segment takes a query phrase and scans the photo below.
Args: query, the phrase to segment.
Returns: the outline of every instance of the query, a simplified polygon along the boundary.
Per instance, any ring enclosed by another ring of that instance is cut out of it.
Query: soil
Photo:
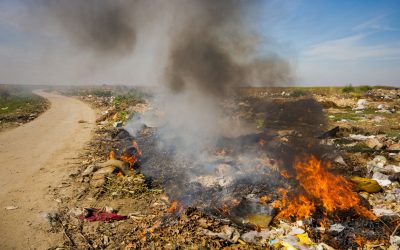
[[[1,218],[0,227],[0,234],[2,239],[0,243],[0,249],[46,249],[52,246],[63,237],[62,233],[48,235],[50,226],[46,218],[48,213],[55,209],[59,201],[55,201],[52,195],[49,194],[50,190],[60,185],[70,172],[72,166],[78,162],[77,154],[82,151],[85,144],[91,137],[91,132],[94,127],[95,113],[89,106],[78,100],[56,94],[39,91],[35,91],[35,93],[49,100],[51,104],[50,109],[33,121],[14,129],[0,134],[0,154],[2,173],[0,177],[0,214]]]

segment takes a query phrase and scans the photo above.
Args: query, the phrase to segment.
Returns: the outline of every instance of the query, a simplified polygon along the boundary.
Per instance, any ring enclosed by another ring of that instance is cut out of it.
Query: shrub
[[[355,89],[350,83],[349,85],[342,88],[342,92],[344,93],[348,93],[356,91],[355,90]]]

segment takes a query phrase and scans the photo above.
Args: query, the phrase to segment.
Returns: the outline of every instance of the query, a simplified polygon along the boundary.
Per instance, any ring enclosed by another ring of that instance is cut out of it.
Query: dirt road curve
[[[47,213],[57,208],[57,203],[49,193],[51,189],[61,184],[63,178],[67,177],[73,166],[72,163],[82,149],[84,145],[90,138],[95,119],[95,113],[89,106],[78,100],[59,95],[36,91],[36,93],[48,99],[51,103],[50,109],[33,121],[15,129],[0,134],[0,249],[46,249],[59,240],[62,235],[58,234],[50,234],[45,231],[50,228],[45,218]],[[6,210],[7,206],[16,206],[19,208],[12,210]],[[88,123],[79,123],[78,120],[84,120]]]

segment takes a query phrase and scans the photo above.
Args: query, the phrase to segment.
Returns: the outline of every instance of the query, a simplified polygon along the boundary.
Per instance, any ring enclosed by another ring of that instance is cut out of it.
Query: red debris
[[[79,217],[81,220],[92,221],[105,221],[120,220],[124,220],[128,218],[127,216],[123,216],[113,212],[109,212],[98,209],[90,208],[85,208],[85,212]]]

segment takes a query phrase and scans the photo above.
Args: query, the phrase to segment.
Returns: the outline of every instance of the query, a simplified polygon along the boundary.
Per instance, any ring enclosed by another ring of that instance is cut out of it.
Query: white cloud
[[[389,25],[382,24],[384,17],[385,16],[379,16],[372,19],[366,21],[354,27],[353,30],[360,31],[368,30],[383,31],[398,31],[399,29],[395,27],[387,26]]]
[[[366,45],[361,42],[368,36],[362,34],[360,35],[355,35],[339,39],[327,41],[313,45],[302,53],[305,59],[318,60],[337,60],[350,61],[355,60],[378,59],[400,59],[400,44],[389,45],[385,44],[371,45]]]

